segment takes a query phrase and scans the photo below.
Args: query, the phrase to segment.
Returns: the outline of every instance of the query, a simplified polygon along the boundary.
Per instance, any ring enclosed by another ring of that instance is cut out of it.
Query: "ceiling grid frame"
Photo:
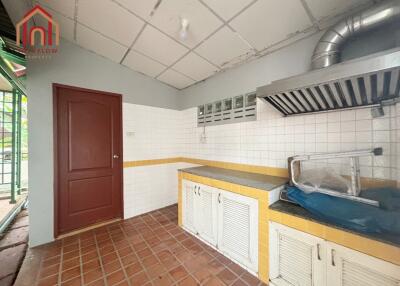
[[[122,65],[130,52],[132,51],[166,68],[154,76],[149,76],[160,81],[159,77],[169,70],[181,75],[193,81],[190,85],[177,89],[183,89],[199,82],[201,82],[218,73],[225,70],[248,62],[283,48],[295,42],[313,35],[321,30],[321,22],[328,22],[331,18],[340,17],[349,12],[341,12],[337,14],[333,14],[326,18],[320,19],[313,14],[313,11],[306,0],[298,0],[303,8],[311,23],[311,25],[302,30],[297,31],[291,34],[287,34],[286,38],[272,44],[260,50],[250,43],[246,38],[232,27],[231,22],[256,3],[263,0],[253,0],[247,3],[239,4],[227,14],[222,13],[220,7],[212,5],[221,13],[221,15],[203,0],[195,0],[192,2],[198,2],[219,20],[222,23],[211,33],[207,32],[207,36],[193,46],[186,44],[159,28],[151,22],[151,17],[157,14],[162,3],[160,0],[156,1],[155,6],[150,12],[149,18],[139,11],[143,16],[140,15],[128,7],[118,0],[105,0],[113,3],[142,21],[143,25],[139,30],[130,45],[124,44],[85,24],[78,18],[79,10],[79,2],[84,0],[74,0],[74,14],[72,19],[62,11],[54,10],[52,4],[38,0],[29,0],[33,5],[36,3],[43,3],[45,7],[57,13],[73,22],[73,40],[79,45],[77,37],[78,24],[82,26],[110,41],[114,42],[126,50],[118,63]],[[184,47],[188,50],[181,56],[168,65],[153,57],[145,54],[134,47],[136,43],[148,26],[153,28],[177,44]],[[215,62],[216,57],[211,60],[199,53],[196,49],[216,34],[221,31],[225,26],[241,40],[236,43],[242,42],[249,48],[249,52],[241,55],[236,56],[229,61],[220,63]],[[190,54],[199,57],[199,72],[209,76],[202,79],[196,79],[186,73],[184,68],[182,72],[173,67]],[[366,5],[374,0],[359,0],[364,2],[358,6]],[[215,67],[214,71],[206,65]],[[143,74],[140,70],[132,69]],[[208,64],[203,65],[201,60]],[[107,58],[107,55],[101,55]],[[148,10],[149,7],[144,7]]]

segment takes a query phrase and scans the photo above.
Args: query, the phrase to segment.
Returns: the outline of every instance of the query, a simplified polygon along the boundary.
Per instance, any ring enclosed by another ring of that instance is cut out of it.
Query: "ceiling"
[[[355,9],[371,4],[372,0],[161,0],[33,0],[49,10],[60,25],[62,37],[111,60],[163,82],[178,89],[183,89],[205,79],[222,70],[246,62],[292,41],[316,32],[337,21],[337,18],[350,13]],[[188,36],[185,41],[180,39],[179,34],[181,17],[189,20]]]

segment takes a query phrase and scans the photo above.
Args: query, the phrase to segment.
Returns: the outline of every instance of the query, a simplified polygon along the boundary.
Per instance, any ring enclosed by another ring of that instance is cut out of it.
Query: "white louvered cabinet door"
[[[400,266],[395,265],[390,263],[367,255],[347,248],[327,241],[327,250],[328,262],[327,266],[328,280],[328,286],[400,286]]]
[[[258,272],[258,202],[254,199],[233,193],[220,190],[218,196],[218,247],[224,254],[256,273]]]
[[[269,245],[270,259],[270,285],[277,286],[326,286],[326,242],[322,239],[270,221],[270,226],[269,237],[270,241]]]
[[[196,203],[195,184],[192,182],[185,180],[183,180],[182,187],[182,223],[185,229],[186,229],[194,234],[198,233],[197,232],[195,225],[196,227]]]
[[[199,236],[207,242],[216,247],[217,241],[217,226],[218,222],[217,217],[218,212],[217,211],[218,206],[217,201],[217,196],[218,190],[214,188],[204,185],[199,184],[197,189],[198,211],[197,213],[198,217],[198,228]]]

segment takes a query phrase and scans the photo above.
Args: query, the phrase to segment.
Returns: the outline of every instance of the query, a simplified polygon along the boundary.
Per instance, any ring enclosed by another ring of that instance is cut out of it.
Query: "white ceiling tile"
[[[225,20],[229,20],[230,19],[244,8],[254,0],[233,0],[235,1],[229,0],[204,0],[202,1],[206,4]]]
[[[137,35],[145,23],[134,15],[115,3],[109,0],[79,0],[78,17],[78,21],[126,46],[130,46]]]
[[[150,19],[151,15],[150,15],[154,8],[157,3],[157,0],[114,0],[129,10],[146,20]]]
[[[196,82],[193,81],[193,80],[171,69],[169,69],[157,78],[159,79],[159,80],[170,85],[175,87],[179,89],[182,89]]]
[[[182,73],[194,79],[199,81],[205,79],[213,74],[218,71],[218,68],[208,62],[199,56],[192,52],[186,56],[177,63],[171,68]]]
[[[192,47],[199,43],[223,24],[211,11],[197,0],[170,0],[162,2],[151,19],[150,22],[158,28],[172,37],[173,37],[187,46]],[[189,19],[188,37],[182,41],[179,36],[179,32],[181,27],[181,19],[184,18]]]
[[[197,53],[211,61],[213,63],[222,66],[228,62],[245,54],[251,52],[250,47],[244,42],[240,38],[237,34],[233,32],[228,28],[224,27],[208,39],[197,48],[195,50]]]
[[[45,8],[49,8],[62,14],[73,19],[74,17],[75,5],[75,1],[69,0],[37,0],[36,3],[43,6]],[[35,5],[35,1],[33,1],[34,3]]]
[[[186,53],[188,49],[171,39],[159,31],[152,27],[148,25],[139,37],[133,48],[138,51],[168,66],[172,64]]]
[[[312,14],[318,20],[328,17],[334,16],[347,11],[357,6],[367,4],[372,2],[369,0],[334,0],[336,1],[328,0],[305,0],[310,9]]]
[[[60,35],[61,37],[70,41],[74,41],[74,22],[73,20],[62,15],[57,12],[53,11],[48,11],[52,16],[54,20],[58,23],[60,31]],[[47,20],[38,14],[34,16],[35,24],[47,28]]]
[[[297,31],[301,31],[312,25],[311,21],[308,16],[304,8],[299,0],[281,0],[277,1],[273,0],[260,0],[246,10],[230,22],[230,25],[238,32],[252,45],[257,49],[261,50],[273,44],[283,40]]]
[[[143,73],[149,76],[154,77],[161,73],[161,72],[167,67],[133,50],[131,50],[128,54],[123,62],[123,64],[132,69]]]
[[[100,34],[93,31],[79,24],[77,26],[77,43],[81,46],[98,54],[110,59],[115,62],[119,63],[125,53],[127,49],[121,45],[105,37]]]

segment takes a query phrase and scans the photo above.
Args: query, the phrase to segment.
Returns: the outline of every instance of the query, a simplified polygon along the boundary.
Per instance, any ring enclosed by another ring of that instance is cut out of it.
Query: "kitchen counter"
[[[283,201],[278,201],[273,204],[269,206],[269,209],[298,217],[318,223],[323,225],[341,230],[368,238],[398,247],[400,247],[400,237],[392,234],[387,234],[364,233],[353,230],[339,226],[329,222],[327,222],[317,217],[309,212],[305,209],[298,205]]]
[[[239,171],[219,168],[207,166],[200,166],[202,167],[197,167],[181,169],[179,171],[191,174],[214,179],[240,185],[262,190],[270,191],[276,188],[284,185],[288,182],[287,178],[273,176]]]

